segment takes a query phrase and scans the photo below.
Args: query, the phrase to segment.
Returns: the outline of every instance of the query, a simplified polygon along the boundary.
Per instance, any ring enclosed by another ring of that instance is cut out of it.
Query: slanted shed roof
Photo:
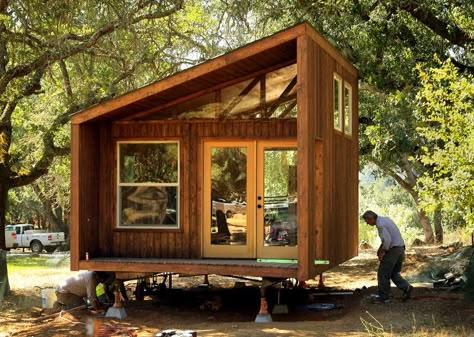
[[[308,23],[303,23],[293,27],[249,44],[225,54],[135,90],[90,107],[74,114],[71,119],[73,124],[79,124],[89,122],[121,119],[142,112],[161,107],[180,98],[210,89],[225,83],[230,83],[236,79],[279,65],[296,61],[296,46],[298,36],[308,35],[314,40],[332,56],[338,60],[348,71],[357,77],[357,70],[323,37]]]

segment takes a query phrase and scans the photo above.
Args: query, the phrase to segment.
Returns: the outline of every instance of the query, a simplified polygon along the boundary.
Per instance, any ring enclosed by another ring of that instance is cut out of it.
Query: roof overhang
[[[259,71],[292,61],[296,62],[297,38],[303,35],[308,35],[351,73],[357,77],[357,69],[348,61],[321,35],[308,23],[303,23],[244,46],[205,62],[160,80],[75,113],[71,118],[72,124],[79,124],[87,122],[94,122],[118,120],[158,107],[204,90],[209,89]]]

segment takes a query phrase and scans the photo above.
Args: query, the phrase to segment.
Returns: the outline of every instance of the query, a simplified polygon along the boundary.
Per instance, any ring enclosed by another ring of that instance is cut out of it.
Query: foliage
[[[246,193],[247,189],[247,152],[245,148],[229,147],[225,147],[221,148],[212,148],[211,152],[212,160],[211,174],[212,178],[212,200],[216,200],[220,198],[226,200],[227,202],[231,201],[248,202]]]
[[[278,150],[266,149],[264,153],[264,174],[265,196],[281,197],[282,196],[293,196],[296,192],[297,185],[293,178],[296,178],[297,152],[293,150]]]
[[[418,126],[417,131],[426,139],[418,159],[431,170],[425,172],[420,179],[421,186],[420,190],[424,206],[429,209],[440,205],[463,218],[474,230],[474,213],[472,209],[474,201],[474,76],[460,73],[449,60],[435,68],[431,68],[426,71],[419,67],[421,86],[417,96],[417,110]]]
[[[67,181],[69,173],[53,164],[56,156],[69,154],[69,115],[79,110],[173,73],[214,55],[222,49],[216,42],[217,17],[209,14],[213,11],[200,1],[174,1],[135,0],[131,1],[114,0],[105,2],[96,0],[43,2],[39,0],[17,1],[0,0],[0,216],[6,213],[6,195],[10,189],[31,184],[51,171],[51,175],[37,185],[35,192],[45,209],[46,204],[59,205],[67,211],[68,206],[64,201],[69,192],[62,189],[53,194],[48,183],[56,179]],[[9,195],[20,194],[22,200],[33,200],[34,196],[28,188]],[[32,216],[23,214],[23,219]]]

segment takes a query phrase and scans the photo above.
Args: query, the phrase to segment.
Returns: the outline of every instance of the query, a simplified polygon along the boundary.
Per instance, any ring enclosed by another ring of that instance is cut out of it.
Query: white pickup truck
[[[14,228],[9,228],[12,226],[8,226],[5,230],[5,235],[6,249],[9,250],[13,248],[17,248],[18,246],[17,242],[16,241],[16,232]]]
[[[39,253],[44,249],[48,252],[53,252],[58,246],[62,246],[65,242],[65,237],[63,232],[57,232],[51,233],[44,230],[34,230],[34,226],[30,224],[18,224],[14,225],[9,225],[5,227],[5,235],[13,230],[16,235],[16,241],[9,247],[7,242],[7,249],[16,248],[31,248],[32,252]]]

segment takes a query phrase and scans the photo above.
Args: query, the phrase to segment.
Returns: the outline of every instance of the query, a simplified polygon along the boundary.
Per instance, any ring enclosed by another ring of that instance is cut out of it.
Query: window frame
[[[344,106],[343,122],[343,126],[344,134],[348,136],[352,136],[353,118],[353,98],[352,100],[353,94],[352,85],[346,81],[344,81],[344,101],[343,108]],[[348,130],[346,130],[346,103],[348,103],[348,112],[349,116],[348,121]],[[346,89],[349,91],[348,100],[346,100]]]
[[[116,189],[116,212],[115,228],[118,230],[134,230],[138,229],[143,230],[164,230],[175,231],[181,229],[181,222],[180,224],[181,216],[180,212],[181,200],[181,173],[181,144],[179,139],[172,139],[170,140],[124,140],[116,141]],[[120,144],[177,144],[177,183],[153,183],[149,182],[145,183],[120,183]],[[121,191],[121,187],[125,187],[127,186],[150,186],[173,187],[177,187],[176,198],[177,198],[176,205],[176,225],[123,225],[121,216],[122,210]]]
[[[341,76],[334,72],[333,77],[332,85],[333,91],[333,96],[332,103],[333,107],[332,112],[333,128],[337,131],[343,133],[344,131],[344,107],[343,109],[344,103],[343,88],[344,88],[343,84],[343,80]],[[336,81],[338,84],[338,97],[337,97],[339,104],[339,110],[338,108],[339,116],[339,122],[337,126],[335,123],[335,116],[336,108],[335,103],[334,105],[336,99],[335,94],[336,94],[335,89],[335,85]]]

